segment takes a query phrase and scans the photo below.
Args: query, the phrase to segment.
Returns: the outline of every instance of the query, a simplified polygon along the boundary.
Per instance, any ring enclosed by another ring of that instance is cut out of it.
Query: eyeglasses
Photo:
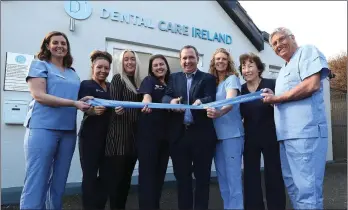
[[[283,43],[285,43],[283,42],[287,39],[285,38],[292,36],[290,35],[283,35],[285,36],[281,36],[278,40],[276,40],[271,43],[273,49],[277,47],[279,45],[277,44]]]

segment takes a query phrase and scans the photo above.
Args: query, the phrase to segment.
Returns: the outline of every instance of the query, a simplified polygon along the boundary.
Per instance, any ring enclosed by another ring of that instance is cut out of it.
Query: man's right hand
[[[170,101],[170,104],[180,104],[180,103],[182,99],[182,97],[177,97],[179,98],[175,98]],[[186,110],[184,109],[171,109],[172,111],[177,112],[183,112]]]

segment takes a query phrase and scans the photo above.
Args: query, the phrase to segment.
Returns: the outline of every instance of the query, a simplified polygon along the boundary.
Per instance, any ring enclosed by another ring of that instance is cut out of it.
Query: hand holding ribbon
[[[263,98],[262,94],[262,90],[256,92],[239,96],[232,98],[217,101],[205,104],[196,105],[192,105],[180,104],[181,98],[177,98],[172,100],[173,103],[168,104],[164,103],[148,103],[136,102],[124,101],[108,100],[96,98],[91,99],[86,102],[92,106],[101,106],[113,108],[118,108],[118,113],[120,114],[124,112],[119,108],[139,108],[143,109],[145,105],[146,107],[153,109],[173,109],[177,110],[194,109],[205,109],[210,107],[217,108],[224,107],[222,106],[244,103],[251,101],[258,100]]]

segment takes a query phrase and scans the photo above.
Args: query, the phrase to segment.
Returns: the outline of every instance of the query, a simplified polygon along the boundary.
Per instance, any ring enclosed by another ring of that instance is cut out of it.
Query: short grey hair
[[[277,33],[279,33],[289,36],[293,35],[293,33],[287,28],[283,27],[279,27],[274,30],[273,31],[270,35],[269,38],[269,42],[272,46],[271,40],[273,36]]]

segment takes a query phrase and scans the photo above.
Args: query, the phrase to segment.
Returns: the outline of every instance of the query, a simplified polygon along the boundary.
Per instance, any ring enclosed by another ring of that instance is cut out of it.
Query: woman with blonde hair
[[[244,141],[244,130],[241,116],[239,108],[239,104],[223,106],[221,109],[211,108],[207,108],[207,116],[214,119],[214,124],[218,140],[216,147],[216,153],[214,159],[220,190],[224,203],[224,209],[243,209],[243,198],[241,174],[242,157]],[[223,48],[220,48],[216,50],[211,59],[209,73],[216,76],[217,91],[216,96],[216,100],[221,100],[238,96],[241,92],[241,86],[238,74],[236,70],[234,62],[230,55],[230,53]]]
[[[137,160],[135,141],[138,115],[140,111],[139,109],[125,109],[122,107],[116,107],[113,113],[111,113],[108,131],[106,136],[105,159],[105,186],[108,190],[108,194],[111,209],[125,209],[128,193],[130,187],[132,174]],[[142,102],[142,95],[137,93],[141,82],[139,74],[139,59],[135,52],[131,50],[124,50],[120,55],[118,61],[114,63],[117,73],[114,75],[110,85],[110,100]]]

